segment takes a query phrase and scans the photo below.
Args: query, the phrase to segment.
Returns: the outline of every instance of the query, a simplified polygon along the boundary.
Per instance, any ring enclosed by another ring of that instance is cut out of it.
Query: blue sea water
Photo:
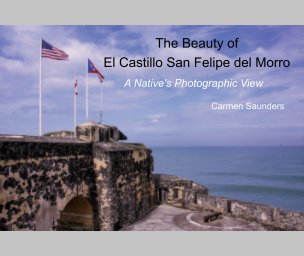
[[[208,147],[178,148],[174,147],[170,148],[152,148],[153,152],[155,167],[155,173],[163,173],[175,175],[195,181],[209,188],[209,194],[218,195],[250,202],[266,204],[289,210],[304,212],[304,147],[283,147]]]

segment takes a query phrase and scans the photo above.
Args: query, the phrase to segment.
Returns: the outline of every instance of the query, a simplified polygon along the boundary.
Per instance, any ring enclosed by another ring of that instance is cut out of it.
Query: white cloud
[[[304,37],[303,29],[298,27],[282,28],[280,33],[275,34],[274,43],[266,45],[263,38],[248,36],[251,39],[246,42],[247,35],[241,41],[248,49],[239,51],[239,56],[245,58],[252,56],[265,56],[269,58],[290,58],[294,65],[289,69],[276,70],[272,69],[233,69],[233,68],[217,70],[206,68],[163,68],[159,69],[141,68],[103,68],[103,59],[106,55],[118,58],[125,56],[136,59],[152,56],[164,60],[169,56],[181,59],[192,59],[197,56],[205,58],[213,57],[232,60],[225,51],[194,49],[160,49],[156,47],[155,37],[166,37],[170,39],[178,39],[183,35],[197,39],[211,39],[229,32],[234,29],[228,26],[189,27],[169,26],[128,26],[116,31],[103,27],[86,27],[78,34],[80,27],[70,26],[11,26],[0,28],[0,81],[1,97],[5,98],[0,100],[0,119],[14,114],[16,120],[22,116],[22,109],[26,110],[30,126],[37,114],[35,109],[38,105],[38,78],[40,38],[42,37],[50,43],[70,54],[70,61],[66,62],[43,59],[43,85],[44,109],[52,120],[59,112],[63,115],[72,110],[70,105],[73,95],[74,72],[77,71],[79,82],[79,102],[80,115],[83,115],[84,106],[86,61],[89,56],[106,78],[101,86],[96,75],[89,75],[90,111],[97,114],[100,103],[100,86],[104,87],[104,111],[110,122],[124,125],[133,137],[153,134],[159,138],[164,134],[178,138],[181,133],[188,130],[190,125],[193,139],[202,137],[202,131],[207,132],[210,138],[216,138],[216,133],[226,128],[274,128],[303,127],[303,101],[304,93],[302,89],[303,79],[303,66],[302,62]],[[124,82],[128,79],[140,78],[145,79],[209,79],[218,80],[225,78],[239,79],[248,77],[257,80],[265,80],[265,90],[210,90],[206,91],[197,89],[155,89],[123,88]],[[241,113],[213,113],[208,107],[213,100],[226,102],[254,100],[259,103],[271,100],[279,102],[284,102],[287,106],[285,114],[281,114]],[[54,121],[56,125],[60,128],[62,123]],[[13,131],[19,131],[16,124]]]
[[[157,123],[158,123],[163,119],[167,117],[167,115],[165,114],[152,114],[154,115],[149,115],[148,118],[150,121],[151,122],[156,124]]]

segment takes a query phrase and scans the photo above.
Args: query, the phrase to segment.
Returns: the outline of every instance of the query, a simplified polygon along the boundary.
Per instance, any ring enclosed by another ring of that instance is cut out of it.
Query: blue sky
[[[85,122],[85,65],[88,57],[92,60],[106,78],[104,82],[104,122],[118,126],[128,137],[129,141],[145,143],[149,146],[215,146],[304,145],[304,93],[303,86],[304,26],[298,26],[0,26],[0,134],[19,134],[38,135],[38,90],[40,37],[71,55],[70,61],[66,62],[43,59],[43,132],[55,130],[73,130],[73,92],[74,74],[76,70],[79,76],[78,123]],[[240,69],[230,68],[216,71],[211,69],[191,68],[163,68],[159,69],[145,68],[103,68],[103,60],[105,56],[140,58],[152,56],[165,60],[169,56],[180,58],[191,58],[195,56],[226,58],[232,59],[241,56],[264,56],[275,59],[288,58],[292,64],[288,69],[264,69],[246,68]],[[170,79],[174,80],[178,78],[207,80],[238,79],[248,77],[255,80],[264,80],[264,87],[260,89],[248,89],[210,90],[166,88],[122,88],[127,79]],[[225,41],[239,37],[240,43],[237,49],[208,50],[202,49],[158,49],[154,37],[165,37],[172,40],[180,40],[183,36],[198,40],[217,39]],[[256,103],[285,103],[285,111],[211,111],[210,104],[215,101],[225,103],[245,103],[249,101]],[[100,84],[96,76],[89,75],[90,120],[99,121]]]

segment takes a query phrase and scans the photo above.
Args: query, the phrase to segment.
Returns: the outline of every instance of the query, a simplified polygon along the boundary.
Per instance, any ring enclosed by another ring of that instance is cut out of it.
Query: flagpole
[[[77,116],[77,99],[76,90],[78,89],[75,87],[79,85],[75,83],[78,83],[77,79],[77,75],[75,71],[75,77],[74,92],[73,90],[74,96],[74,136],[76,139],[76,132]]]
[[[88,121],[88,115],[89,117],[88,110],[88,61],[86,61],[86,66],[85,64],[86,68],[85,70],[86,74],[86,121]]]
[[[42,38],[40,41],[39,57],[40,61],[39,70],[39,135],[42,136]]]
[[[101,99],[100,104],[100,124],[102,124],[103,110],[103,87],[101,83],[101,87],[100,91],[101,95],[101,98],[100,101]]]

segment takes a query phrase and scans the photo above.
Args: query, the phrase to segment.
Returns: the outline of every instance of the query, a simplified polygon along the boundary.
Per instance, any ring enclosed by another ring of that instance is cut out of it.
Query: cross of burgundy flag
[[[78,94],[78,82],[77,78],[76,78],[74,86],[74,90],[76,97]]]

